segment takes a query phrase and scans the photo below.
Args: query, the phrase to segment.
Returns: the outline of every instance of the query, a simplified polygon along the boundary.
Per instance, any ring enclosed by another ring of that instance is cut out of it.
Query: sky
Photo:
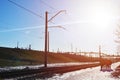
[[[62,12],[52,19],[48,24],[49,27],[52,26],[61,26],[65,28],[66,29],[55,27],[54,27],[48,28],[50,36],[50,51],[57,51],[59,47],[60,52],[61,51],[75,51],[93,52],[97,52],[98,50],[99,45],[101,45],[102,51],[102,52],[110,54],[114,54],[117,52],[116,49],[117,44],[113,41],[117,39],[117,38],[115,34],[116,28],[120,23],[120,0],[0,0],[0,46],[3,47],[16,47],[18,41],[19,43],[19,47],[22,48],[27,48],[30,43],[32,45],[32,49],[39,50],[44,50],[44,46],[45,18],[45,12],[48,11],[48,20],[60,11],[62,10],[66,10],[66,12]],[[25,9],[21,8],[10,2],[11,1],[12,1],[20,5],[25,8]],[[31,11],[24,10],[28,9]],[[33,13],[29,12],[32,11]],[[72,50],[71,49],[72,46]]]

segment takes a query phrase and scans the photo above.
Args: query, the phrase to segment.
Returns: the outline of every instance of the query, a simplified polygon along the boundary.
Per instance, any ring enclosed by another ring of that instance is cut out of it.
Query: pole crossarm
[[[47,28],[60,28],[66,30],[67,30],[67,29],[61,26],[50,26]]]
[[[66,10],[61,10],[52,17],[47,21],[49,22],[59,14],[62,12],[66,12]]]

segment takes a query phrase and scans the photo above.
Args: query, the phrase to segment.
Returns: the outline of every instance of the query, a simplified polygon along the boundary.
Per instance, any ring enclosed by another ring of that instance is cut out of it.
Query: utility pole
[[[50,43],[49,38],[49,31],[48,34],[48,53],[49,51],[49,41]]]
[[[19,47],[19,42],[17,42],[17,50]]]
[[[58,47],[57,53],[61,52],[60,51]]]
[[[31,50],[31,44],[29,44],[29,50]]]
[[[75,52],[77,53],[77,47]]]
[[[45,58],[44,63],[44,67],[47,67],[47,56],[49,49],[49,38],[48,34],[49,36],[48,27],[48,22],[49,22],[60,13],[66,10],[60,10],[60,11],[48,20],[48,12],[46,10],[45,15],[45,51],[44,60]]]
[[[73,46],[71,42],[71,54],[73,51]]]
[[[100,66],[100,70],[102,70],[101,59],[101,46],[99,44],[99,56]]]
[[[81,55],[81,50],[79,50],[79,55]]]
[[[45,15],[45,57],[44,55],[45,61],[44,59],[45,63],[44,61],[44,67],[47,67],[47,58],[48,48],[47,50],[48,46],[48,12],[46,10]]]
[[[99,57],[101,60],[101,46],[99,44]]]

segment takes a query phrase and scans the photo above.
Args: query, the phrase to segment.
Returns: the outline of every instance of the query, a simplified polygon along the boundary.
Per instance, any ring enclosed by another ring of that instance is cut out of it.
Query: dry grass
[[[24,65],[28,64],[26,65],[31,64],[29,65],[34,64],[43,64],[44,62],[44,53],[43,51],[27,50],[22,49],[10,48],[6,48],[0,47],[0,66],[9,66],[20,65]],[[93,61],[97,61],[98,59],[93,58],[93,59],[86,57],[78,55],[65,53],[48,53],[48,63],[61,63],[65,62],[63,63],[67,62],[65,63],[70,62],[86,62]]]

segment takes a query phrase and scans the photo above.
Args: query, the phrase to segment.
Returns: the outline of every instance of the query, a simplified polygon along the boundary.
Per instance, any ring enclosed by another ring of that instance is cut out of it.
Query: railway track
[[[30,69],[28,68],[20,70],[16,70],[8,71],[0,72],[0,79],[13,79],[11,78],[20,79],[18,80],[23,79],[33,79],[34,78],[35,79],[40,78],[44,78],[53,76],[55,74],[61,74],[67,72],[78,70],[82,69],[89,68],[101,65],[98,63],[93,63],[95,64],[91,64],[77,65],[68,66],[54,67],[42,67],[38,69]]]

